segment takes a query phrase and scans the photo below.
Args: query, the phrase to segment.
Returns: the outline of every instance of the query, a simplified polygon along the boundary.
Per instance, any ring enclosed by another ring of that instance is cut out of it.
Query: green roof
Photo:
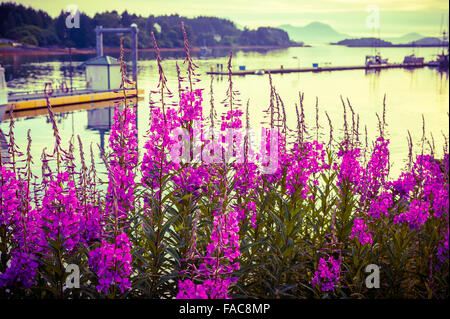
[[[120,65],[120,61],[118,59],[108,56],[98,56],[100,57],[96,57],[89,60],[84,63],[86,65]]]

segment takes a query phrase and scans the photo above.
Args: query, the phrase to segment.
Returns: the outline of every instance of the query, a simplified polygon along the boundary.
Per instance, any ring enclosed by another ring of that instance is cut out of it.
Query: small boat
[[[446,53],[444,50],[439,54],[438,54],[436,59],[428,63],[429,66],[436,67],[443,69],[449,68],[449,55],[448,48]]]
[[[414,53],[412,54],[404,57],[403,64],[410,65],[423,65],[424,63],[424,58],[422,57],[416,57]]]
[[[370,66],[374,66],[384,65],[388,63],[388,59],[384,59],[380,56],[382,55],[375,55],[373,56],[366,56],[365,61],[365,65],[369,67]]]
[[[428,66],[435,67],[437,67],[441,69],[444,69],[449,67],[449,54],[444,52],[442,53],[437,55],[437,56],[436,60],[430,61],[428,64]]]
[[[258,75],[264,75],[265,73],[266,72],[262,69],[260,69],[254,72],[256,73],[253,74]]]
[[[442,52],[438,54],[436,59],[428,63],[429,66],[433,66],[438,67],[442,69],[448,69],[449,65],[449,55],[448,38],[446,30],[442,31],[442,43],[446,43],[447,41],[447,51],[446,53],[444,48],[442,48]]]

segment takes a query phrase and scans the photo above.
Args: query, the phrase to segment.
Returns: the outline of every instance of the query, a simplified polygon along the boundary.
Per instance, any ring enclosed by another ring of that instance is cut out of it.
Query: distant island
[[[139,30],[139,49],[149,49],[153,47],[151,36],[151,31],[155,34],[158,44],[161,48],[180,48],[184,46],[180,25],[182,20],[192,46],[225,47],[243,46],[248,47],[277,47],[302,46],[302,43],[292,41],[287,32],[278,28],[266,27],[260,27],[254,30],[246,28],[241,30],[232,21],[214,17],[204,17],[188,18],[177,15],[151,16],[145,17],[134,14],[130,14],[125,10],[121,15],[116,11],[109,11],[98,13],[91,17],[83,13],[80,14],[80,28],[67,29],[65,25],[67,14],[61,11],[59,17],[53,18],[43,10],[38,10],[13,3],[0,3],[0,49],[14,49],[38,47],[53,48],[66,48],[85,49],[95,47],[95,26],[100,25],[106,28],[128,27],[133,23],[137,23]],[[113,34],[105,34],[103,40],[105,47],[118,47],[120,35]],[[129,48],[131,41],[129,36],[124,36],[124,46]]]
[[[448,46],[448,41],[442,41],[441,39],[433,37],[427,37],[414,41],[407,43],[401,43],[395,44],[389,41],[386,41],[378,38],[368,37],[370,38],[347,39],[336,42],[330,44],[335,45],[340,45],[350,47],[443,47]]]

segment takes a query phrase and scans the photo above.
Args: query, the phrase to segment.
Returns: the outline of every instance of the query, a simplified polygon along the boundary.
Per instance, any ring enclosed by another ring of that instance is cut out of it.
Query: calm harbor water
[[[286,106],[289,126],[295,128],[296,124],[295,105],[298,101],[299,92],[303,92],[306,117],[310,128],[315,125],[315,102],[317,96],[319,103],[319,120],[325,140],[328,140],[328,122],[325,116],[325,111],[331,116],[336,135],[343,126],[343,110],[340,98],[349,99],[355,111],[360,117],[361,129],[366,125],[370,137],[374,138],[377,131],[377,113],[381,114],[383,98],[386,94],[388,131],[391,142],[391,160],[393,164],[393,174],[397,174],[402,167],[408,152],[406,138],[408,130],[417,144],[422,134],[422,114],[425,120],[425,126],[428,136],[433,135],[438,155],[442,154],[443,134],[448,136],[449,124],[449,82],[448,73],[430,68],[416,69],[391,69],[367,72],[363,70],[311,73],[276,74],[272,76],[274,85]],[[238,51],[233,53],[232,67],[236,71],[240,65],[250,69],[288,68],[309,67],[314,63],[321,65],[363,65],[365,56],[373,53],[371,49],[323,45],[306,48],[292,48],[269,51]],[[6,80],[10,91],[25,91],[42,90],[46,81],[57,85],[64,80],[69,83],[68,73],[63,70],[69,63],[69,56],[0,56],[0,63],[6,70]],[[63,142],[67,143],[73,135],[79,135],[86,147],[107,142],[112,111],[107,102],[101,107],[68,110],[57,114],[57,120]],[[16,115],[15,135],[17,144],[25,151],[27,140],[27,130],[31,128],[32,154],[36,161],[35,173],[39,173],[38,160],[45,146],[50,151],[53,146],[52,126],[45,113],[30,112]],[[268,108],[270,93],[268,76],[249,75],[244,77],[233,77],[233,87],[241,93],[240,97],[244,105],[249,101],[251,127],[258,131],[264,118],[263,110]],[[140,147],[145,143],[145,133],[148,128],[149,92],[157,88],[159,76],[153,53],[140,54],[138,74],[138,86],[145,91],[144,98],[138,102],[138,126]],[[196,88],[204,88],[204,113],[209,113],[209,98],[210,76],[205,73],[219,64],[227,65],[228,52],[214,52],[210,57],[195,60],[199,68],[200,80]],[[163,65],[168,81],[169,89],[177,96],[176,62],[182,67],[183,53],[163,54]],[[218,114],[225,109],[220,103],[225,97],[228,85],[226,77],[217,76],[213,79],[214,99]],[[391,62],[402,62],[404,56],[413,53],[412,48],[383,48],[380,53]],[[424,56],[426,61],[434,59],[440,48],[414,48],[416,56]],[[76,72],[72,79],[73,87],[85,87],[84,72]],[[72,56],[72,61],[76,65],[92,57],[87,55]],[[0,123],[1,129],[7,133],[9,124],[7,119]],[[96,158],[100,164],[98,149],[95,145]]]

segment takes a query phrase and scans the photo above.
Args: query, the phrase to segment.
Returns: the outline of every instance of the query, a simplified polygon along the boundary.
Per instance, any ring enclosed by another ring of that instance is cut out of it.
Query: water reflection
[[[88,103],[53,108],[63,148],[66,149],[70,140],[79,136],[86,147],[93,150],[93,156],[96,160],[99,172],[103,172],[103,163],[101,159],[100,148],[104,150],[107,145],[112,123],[115,104],[123,106],[123,101],[102,101],[104,102]],[[15,124],[15,130],[14,130],[16,142],[22,152],[26,151],[27,143],[27,132],[30,128],[32,141],[31,146],[31,154],[35,164],[32,167],[32,171],[36,176],[40,176],[41,170],[39,159],[44,148],[51,150],[55,141],[53,136],[52,125],[48,116],[48,112],[46,108],[30,110],[13,113]],[[0,122],[0,126],[4,131],[8,129],[8,124],[11,115],[7,113],[4,118],[4,122]],[[6,160],[7,152],[7,141],[1,139],[2,155]],[[77,142],[74,145],[75,165],[79,165],[80,161]],[[131,104],[135,104],[144,99],[137,100],[134,98],[127,101]]]
[[[109,132],[111,128],[113,120],[114,110],[111,106],[106,108],[89,110],[87,111],[88,123],[86,128],[89,130],[98,132],[100,136],[100,146],[103,151],[105,150],[105,134]]]
[[[305,112],[307,123],[315,123],[314,105],[317,96],[319,100],[320,115],[319,124],[324,130],[322,134],[327,135],[328,124],[324,112],[329,114],[335,128],[343,127],[341,97],[350,100],[360,118],[361,130],[367,125],[369,136],[374,137],[377,133],[377,121],[375,113],[381,114],[384,94],[387,96],[387,119],[391,143],[391,159],[394,163],[394,169],[400,170],[408,149],[405,137],[409,129],[415,141],[421,140],[422,113],[427,123],[427,134],[432,133],[436,139],[436,147],[441,148],[441,131],[448,132],[448,73],[429,68],[411,70],[397,69],[375,70],[360,70],[333,72],[274,74],[271,79],[286,107],[288,127],[296,128],[295,105],[298,101],[299,90],[305,94]],[[331,61],[333,66],[361,64],[366,53],[364,48],[335,47],[293,48],[267,52],[238,51],[233,53],[232,69],[237,70],[242,64],[247,70],[279,68],[281,64],[286,68],[306,67],[314,62]],[[59,129],[64,143],[74,135],[80,135],[85,145],[94,144],[94,151],[98,150],[97,144],[106,147],[109,134],[112,110],[113,102],[102,106],[88,104],[75,106],[54,108],[54,113],[68,113],[60,117]],[[250,126],[258,131],[263,121],[263,110],[267,109],[270,97],[270,91],[268,75],[233,77],[233,88],[240,91],[242,102],[250,101]],[[65,57],[60,60],[53,56],[43,63],[29,61],[21,65],[37,75],[28,79],[25,70],[7,83],[11,90],[31,90],[42,89],[45,82],[62,81],[69,59]],[[26,147],[26,132],[31,127],[33,142],[33,156],[38,159],[43,148],[53,144],[51,125],[46,120],[47,109],[16,113],[16,141],[21,148]],[[140,52],[138,75],[139,87],[145,90],[144,99],[138,102],[139,149],[142,149],[149,123],[149,91],[157,89],[159,76],[153,52]],[[223,56],[195,60],[200,80],[198,88],[203,88],[204,112],[208,112],[210,104],[209,91],[212,77],[205,72],[222,64],[226,70],[229,50],[222,50]],[[175,62],[184,69],[184,52],[163,52],[162,64],[168,81],[167,85],[176,98],[178,85]],[[228,76],[213,76],[214,103],[218,115],[224,110],[222,102],[225,98],[228,87]],[[386,49],[386,56],[393,62],[401,61],[405,55],[409,53],[408,49]],[[74,87],[86,86],[84,73],[74,72]],[[430,59],[435,52],[431,49],[422,49],[420,55]],[[73,58],[74,64],[77,59],[88,59],[90,55]],[[7,123],[3,121],[0,125],[7,130]],[[9,65],[6,72],[12,72],[13,66]],[[298,56],[300,61],[291,58]],[[10,119],[7,113],[4,118]]]
[[[8,152],[8,144],[4,135],[2,131],[0,129],[0,159],[2,163],[7,162],[9,162],[10,156],[10,155]]]

